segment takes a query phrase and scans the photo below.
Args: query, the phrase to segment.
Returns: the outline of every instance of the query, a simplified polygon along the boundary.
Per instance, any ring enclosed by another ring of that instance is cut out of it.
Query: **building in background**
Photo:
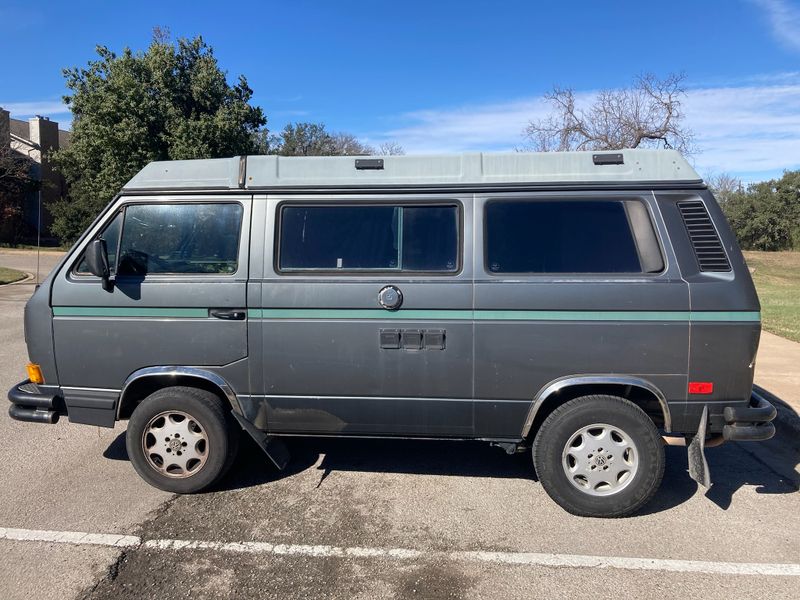
[[[50,203],[66,195],[64,178],[55,170],[50,158],[50,152],[69,145],[71,132],[59,129],[58,123],[46,117],[37,116],[26,120],[12,119],[9,112],[0,107],[0,143],[18,153],[28,157],[32,160],[32,177],[40,183],[40,192],[27,192],[23,201],[23,217],[24,237],[29,238],[36,238],[39,232],[43,243],[52,243],[56,241],[50,232],[52,218],[47,208]]]

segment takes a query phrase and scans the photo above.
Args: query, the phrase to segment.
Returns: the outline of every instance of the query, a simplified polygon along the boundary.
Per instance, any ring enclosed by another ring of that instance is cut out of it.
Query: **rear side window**
[[[487,204],[485,215],[487,269],[493,273],[630,273],[657,272],[664,268],[652,226],[640,201],[588,200],[514,200],[510,201],[494,201]],[[636,237],[631,227],[631,215],[639,222]],[[646,252],[641,252],[637,245],[638,238],[646,248]],[[637,204],[639,208],[631,208],[627,204]],[[642,209],[646,217],[642,221]]]
[[[282,271],[315,270],[369,271],[452,272],[458,269],[458,210],[456,206],[402,206],[382,205],[360,206],[302,206],[286,205],[281,210],[279,241],[279,267]]]
[[[118,275],[170,274],[229,274],[237,271],[239,239],[243,209],[239,203],[160,204],[132,205],[126,207],[119,251]]]

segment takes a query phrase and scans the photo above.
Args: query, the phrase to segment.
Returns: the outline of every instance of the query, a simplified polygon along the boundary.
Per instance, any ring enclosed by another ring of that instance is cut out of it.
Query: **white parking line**
[[[94,545],[120,547],[122,548],[139,546],[142,541],[140,537],[116,534],[88,533],[80,532],[58,531],[5,528],[0,527],[0,539],[23,541],[31,541],[81,545]]]
[[[800,577],[800,564],[788,563],[744,563],[625,557],[613,557],[542,553],[479,551],[461,551],[445,552],[395,548],[343,547],[327,545],[277,544],[266,542],[224,542],[195,540],[161,539],[144,540],[137,536],[115,534],[0,528],[0,539],[19,541],[108,546],[122,548],[143,548],[158,551],[204,550],[221,552],[302,556],[321,558],[335,557],[346,558],[380,558],[400,560],[432,559],[530,566],[634,570],[730,575],[755,575]]]

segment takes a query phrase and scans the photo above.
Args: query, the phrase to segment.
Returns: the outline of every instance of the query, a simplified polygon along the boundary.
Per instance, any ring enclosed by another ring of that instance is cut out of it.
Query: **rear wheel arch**
[[[663,393],[655,386],[645,379],[630,376],[577,375],[557,379],[543,387],[535,396],[523,427],[522,438],[531,441],[545,419],[560,406],[569,401],[582,396],[603,395],[613,395],[628,400],[643,410],[658,428],[671,432],[671,416],[669,406]]]
[[[149,367],[136,371],[129,376],[123,385],[117,407],[117,420],[128,419],[139,404],[151,394],[163,388],[176,386],[189,387],[207,391],[217,395],[233,412],[242,413],[236,396],[231,387],[224,378],[208,370],[191,367],[171,366],[163,367]]]

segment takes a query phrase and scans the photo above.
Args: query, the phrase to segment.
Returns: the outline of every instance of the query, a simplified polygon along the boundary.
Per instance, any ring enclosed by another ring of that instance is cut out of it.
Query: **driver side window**
[[[243,208],[238,202],[223,203],[167,203],[128,205],[125,210],[125,219],[120,245],[118,275],[143,276],[149,274],[233,274],[238,268],[238,251]]]
[[[108,257],[108,262],[111,275],[115,273],[117,255],[123,218],[123,212],[118,212],[114,218],[94,239],[101,239],[105,240]],[[75,270],[76,274],[86,275],[90,275],[90,273],[84,256]]]

